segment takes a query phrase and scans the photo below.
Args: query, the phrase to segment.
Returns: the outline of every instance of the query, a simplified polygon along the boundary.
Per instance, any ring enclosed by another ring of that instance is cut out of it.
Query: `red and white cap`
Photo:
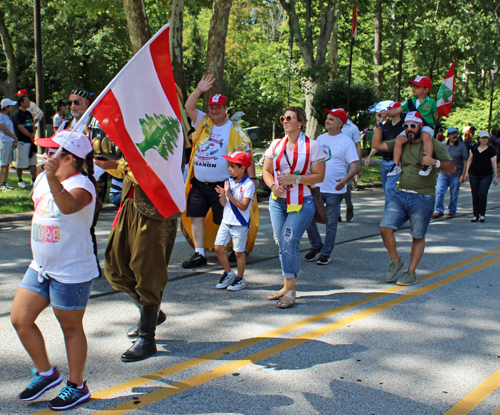
[[[421,115],[418,111],[414,111],[408,113],[405,118],[405,122],[412,122],[410,121],[421,123],[419,124],[423,124],[423,119]]]
[[[28,95],[28,93],[26,89],[22,89],[18,91],[15,95],[15,96]]]
[[[428,77],[423,76],[425,77],[418,76],[420,77],[417,77],[413,80],[408,81],[407,83],[422,87],[427,87],[425,88],[431,89],[432,85],[432,80]]]
[[[251,166],[252,160],[251,156],[248,153],[240,151],[235,151],[237,152],[233,152],[230,156],[223,156],[227,161],[232,163],[239,164],[246,168],[247,169]]]
[[[66,141],[66,139],[71,132],[71,130],[61,130],[49,138],[40,138],[36,140],[36,143],[42,147],[57,148],[62,144],[64,149],[80,158],[85,159],[88,154],[92,151],[92,147],[90,141],[86,135],[81,132],[76,131],[72,133],[70,138]]]
[[[227,100],[225,96],[221,94],[214,94],[209,98],[207,106],[208,105],[227,105]]]
[[[329,113],[341,119],[343,125],[345,125],[347,121],[347,115],[345,111],[341,109],[334,109],[330,110],[328,109],[324,109],[325,114],[326,113]]]
[[[401,106],[401,102],[391,102],[388,107],[388,110],[391,110],[397,108]]]

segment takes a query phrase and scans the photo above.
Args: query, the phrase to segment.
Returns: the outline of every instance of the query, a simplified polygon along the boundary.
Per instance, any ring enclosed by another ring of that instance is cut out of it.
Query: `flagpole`
[[[355,43],[351,41],[350,54],[349,68],[348,75],[348,81],[347,100],[347,107],[350,111],[350,100],[351,80],[352,65],[353,49],[353,43]]]
[[[354,6],[353,13],[352,29],[351,36],[350,56],[349,61],[348,79],[347,102],[347,106],[349,112],[350,102],[351,79],[352,75],[352,67],[353,47],[356,39],[357,33],[357,6]]]

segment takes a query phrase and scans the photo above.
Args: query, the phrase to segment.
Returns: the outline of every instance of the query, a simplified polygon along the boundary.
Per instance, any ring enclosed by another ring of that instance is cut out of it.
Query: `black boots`
[[[130,329],[127,333],[128,338],[136,338],[139,336],[139,332],[140,320],[139,320],[138,324]],[[139,309],[140,311],[141,305],[141,304],[139,296],[135,293],[125,293]],[[161,324],[166,321],[167,316],[164,312],[160,310],[159,313],[157,322],[157,326]]]
[[[160,308],[160,304],[152,306],[140,305],[141,314],[139,330],[139,336],[132,346],[120,357],[123,362],[131,362],[143,360],[155,354],[157,350],[155,338],[155,332]]]

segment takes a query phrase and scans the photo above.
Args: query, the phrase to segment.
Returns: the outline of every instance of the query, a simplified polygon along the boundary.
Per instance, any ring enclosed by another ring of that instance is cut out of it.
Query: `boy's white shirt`
[[[243,201],[243,198],[247,197],[251,199],[251,201],[246,210],[238,209],[246,221],[249,222],[253,197],[255,193],[255,187],[253,183],[249,178],[242,184],[241,179],[237,184],[234,178],[230,176],[229,180],[231,192],[234,198],[239,201]],[[225,224],[230,225],[242,226],[234,214],[230,205],[229,196],[228,198],[226,194],[226,203],[224,207],[223,218],[222,220]]]

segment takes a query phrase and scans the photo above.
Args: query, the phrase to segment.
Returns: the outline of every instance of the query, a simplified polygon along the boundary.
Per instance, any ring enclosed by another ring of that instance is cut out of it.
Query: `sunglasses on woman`
[[[414,129],[416,129],[419,124],[413,123],[405,123],[404,122],[403,127],[405,130],[409,128]]]
[[[281,116],[280,119],[280,123],[284,123],[285,121],[290,122],[292,120],[296,118],[294,117],[288,116],[284,117],[286,116]]]

